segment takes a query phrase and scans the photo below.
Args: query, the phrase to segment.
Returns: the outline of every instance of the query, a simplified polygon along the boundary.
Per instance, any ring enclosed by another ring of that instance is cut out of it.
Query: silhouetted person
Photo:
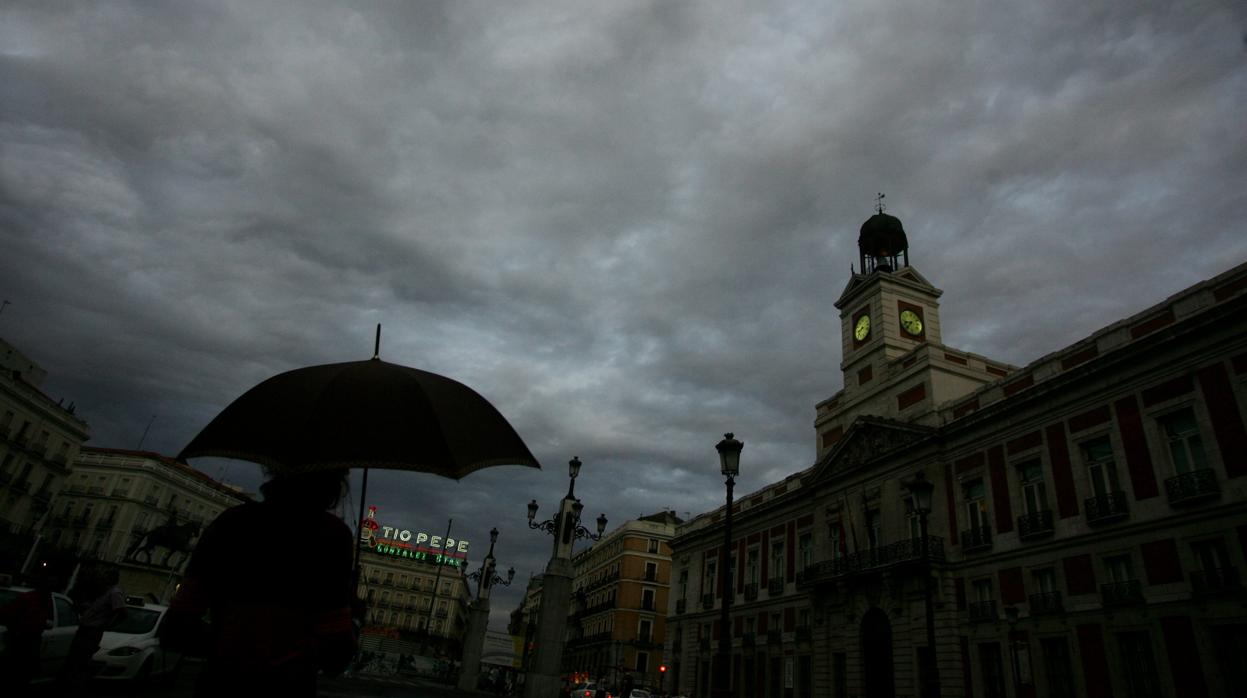
[[[103,633],[126,617],[125,597],[121,587],[119,571],[115,568],[108,568],[100,578],[104,588],[87,606],[79,618],[79,624],[71,644],[65,665],[64,680],[75,693],[80,693],[92,674],[91,660],[99,648]]]
[[[248,695],[315,696],[317,671],[336,676],[347,667],[355,651],[357,635],[351,620],[353,535],[347,525],[327,511],[336,506],[346,488],[346,470],[335,470],[318,473],[276,476],[262,486],[263,502],[246,504],[224,511],[204,532],[192,556],[184,580],[164,621],[161,637],[166,647],[207,657],[197,687],[198,696],[219,696],[241,692]],[[205,624],[204,615],[210,611],[211,623]]]
[[[24,696],[30,681],[34,678],[40,664],[40,651],[42,634],[53,615],[51,590],[52,584],[50,579],[41,575],[32,580],[33,589],[22,593],[0,608],[0,625],[5,626],[4,651],[0,658],[0,693],[6,696]]]

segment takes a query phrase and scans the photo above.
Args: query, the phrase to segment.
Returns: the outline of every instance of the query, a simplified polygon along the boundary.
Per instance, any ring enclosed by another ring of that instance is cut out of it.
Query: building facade
[[[42,533],[50,548],[64,550],[77,558],[120,564],[127,592],[159,600],[167,599],[175,587],[201,531],[224,510],[250,500],[243,491],[217,481],[185,463],[154,452],[85,446],[79,451],[66,484],[53,506]]]
[[[376,523],[376,508],[371,506],[363,528],[357,594],[366,604],[364,635],[388,638],[387,648],[394,653],[428,656],[458,656],[466,632],[468,605],[471,599],[466,571],[468,543]]]
[[[631,675],[635,686],[659,686],[665,636],[671,576],[670,540],[680,519],[671,512],[664,511],[624,523],[593,545],[574,556],[573,595],[563,660],[565,672],[578,680],[591,681],[604,677],[615,686],[620,686],[624,675]]]
[[[734,509],[731,561],[724,556],[722,510],[700,515],[681,527],[672,544],[676,579],[668,652],[679,688],[704,696],[710,684],[710,656],[717,644],[723,569],[734,575],[731,632],[733,694],[774,698],[922,695],[929,623],[935,631],[934,663],[941,696],[1227,696],[1239,694],[1247,679],[1240,659],[1247,650],[1247,608],[1241,578],[1247,551],[1247,269],[1243,264],[1020,368],[945,346],[940,335],[938,291],[910,265],[901,222],[882,213],[865,224],[860,242],[863,263],[837,302],[842,326],[844,389],[816,407],[816,458],[812,466],[739,500]],[[935,484],[926,537],[911,491],[921,480]]]
[[[65,406],[44,394],[39,387],[47,372],[6,342],[0,341],[0,486],[0,573],[18,573],[35,539],[39,525],[69,477],[79,449],[89,436],[88,425],[75,413],[74,404]]]

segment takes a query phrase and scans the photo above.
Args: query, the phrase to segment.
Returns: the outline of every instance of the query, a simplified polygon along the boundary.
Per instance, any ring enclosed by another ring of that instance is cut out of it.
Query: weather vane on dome
[[[883,200],[885,197],[885,193],[878,193],[876,205],[877,213],[882,214],[885,208],[883,204]]]

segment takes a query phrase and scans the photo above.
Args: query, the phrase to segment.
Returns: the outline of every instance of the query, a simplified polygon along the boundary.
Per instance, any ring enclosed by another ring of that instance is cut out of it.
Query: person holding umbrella
[[[351,618],[353,533],[343,521],[329,512],[345,493],[347,470],[336,469],[294,474],[275,474],[261,488],[263,502],[249,503],[226,510],[205,530],[190,560],[186,574],[162,625],[161,640],[167,648],[207,657],[197,688],[197,696],[218,696],[242,690],[249,694],[315,696],[318,671],[334,676],[345,670],[356,650],[357,634]],[[268,543],[277,539],[297,542],[294,546]]]

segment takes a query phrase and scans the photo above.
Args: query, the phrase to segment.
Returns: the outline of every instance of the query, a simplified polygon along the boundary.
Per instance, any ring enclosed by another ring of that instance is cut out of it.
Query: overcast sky
[[[604,511],[613,524],[666,508],[695,514],[718,505],[724,495],[714,445],[730,429],[743,441],[741,495],[812,465],[814,404],[842,388],[836,299],[857,259],[856,236],[880,191],[909,234],[911,263],[941,289],[946,344],[1021,365],[1247,259],[1247,25],[1242,2],[596,2],[384,2],[352,9],[339,2],[68,3],[7,1],[0,11],[0,297],[0,334],[47,369],[46,393],[76,403],[96,446],[134,448],[154,415],[144,447],[173,455],[226,404],[263,378],[300,366],[370,358],[375,323],[384,323],[383,358],[447,375],[474,387],[504,413],[546,467],[484,470],[458,483],[421,474],[385,473],[370,481],[383,520],[439,533],[449,516],[480,562],[491,525],[500,528],[499,564],[518,568],[517,585],[494,596],[493,629],[502,629],[528,575],[543,570],[551,539],[525,527],[525,503],[535,496],[547,517],[567,486],[566,461],[576,455],[586,463],[577,487],[589,517]],[[210,473],[253,488],[260,479],[250,464],[198,463]]]

